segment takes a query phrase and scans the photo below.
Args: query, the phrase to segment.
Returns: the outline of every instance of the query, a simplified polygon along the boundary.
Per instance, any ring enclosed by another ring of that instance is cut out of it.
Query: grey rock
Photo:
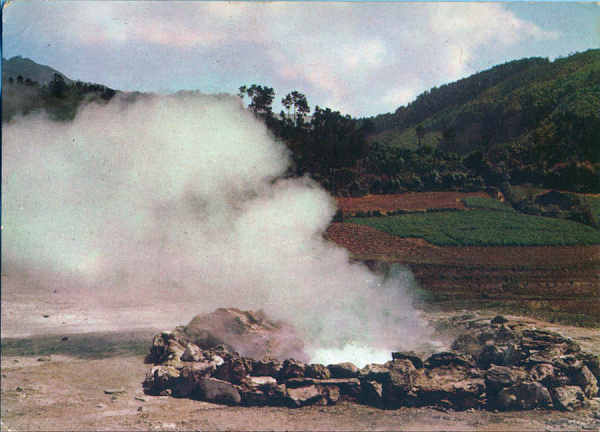
[[[382,383],[390,381],[390,377],[391,371],[385,365],[377,364],[369,364],[363,368],[359,372],[359,378],[362,380],[372,381],[376,381]]]
[[[332,364],[327,366],[333,378],[354,378],[358,376],[359,369],[351,362],[342,362],[344,363]]]
[[[278,378],[281,380],[285,380],[291,378],[304,377],[306,368],[306,366],[303,362],[291,359],[288,359],[283,362],[281,369],[280,369]]]
[[[197,394],[202,400],[229,405],[239,405],[241,402],[241,396],[237,388],[232,383],[214,378],[204,378],[199,380]]]
[[[423,359],[419,355],[412,351],[405,351],[401,352],[392,352],[392,360],[407,360],[411,361],[415,368],[419,369],[423,368]]]
[[[313,385],[310,386],[294,388],[288,388],[287,393],[287,402],[290,407],[298,407],[315,404],[323,401],[324,397],[319,390],[317,386]]]
[[[582,368],[577,370],[574,374],[573,379],[575,384],[579,385],[582,389],[584,393],[588,398],[592,398],[598,396],[599,393],[598,382],[596,378],[592,373],[587,366],[583,366]]]
[[[562,410],[572,411],[583,406],[585,398],[584,394],[580,387],[576,386],[564,386],[560,387],[552,388],[551,392],[555,407],[556,407]]]
[[[205,359],[202,350],[196,345],[189,342],[186,346],[181,358],[182,361],[194,362],[198,362]]]
[[[464,355],[448,351],[433,354],[425,361],[424,366],[429,369],[430,369],[442,366],[448,366],[450,365],[458,367],[462,367],[471,368],[475,366],[473,359],[468,355]]]
[[[305,374],[307,377],[319,379],[326,379],[331,378],[331,373],[329,369],[325,366],[321,364],[310,364],[306,366]]]
[[[502,388],[494,398],[490,401],[494,407],[504,410],[518,409],[523,410],[528,410],[536,408],[549,408],[552,404],[552,399],[547,388],[537,382],[523,382],[510,387]]]
[[[495,394],[505,387],[511,387],[524,381],[529,377],[526,371],[522,369],[514,367],[492,365],[485,376],[486,391],[490,394]]]
[[[253,374],[260,376],[268,376],[275,377],[279,376],[280,371],[282,366],[280,361],[272,359],[266,359],[262,360],[255,360],[253,363]]]
[[[384,406],[383,391],[383,385],[376,381],[364,381],[362,384],[363,395],[362,396],[363,401],[369,405],[381,408]]]

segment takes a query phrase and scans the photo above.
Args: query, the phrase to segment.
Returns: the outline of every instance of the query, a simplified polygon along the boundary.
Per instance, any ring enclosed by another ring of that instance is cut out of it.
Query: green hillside
[[[591,50],[551,61],[540,57],[513,61],[421,94],[414,102],[399,108],[393,113],[380,115],[370,119],[376,128],[368,139],[372,147],[392,160],[397,159],[400,151],[414,151],[423,147],[430,147],[447,154],[456,154],[463,157],[466,167],[472,174],[482,176],[488,184],[490,167],[513,184],[527,183],[547,187],[589,192],[600,190],[600,144],[600,50]]]
[[[408,106],[398,108],[394,114],[385,114],[373,118],[377,132],[370,137],[371,141],[407,148],[416,148],[418,144],[417,127],[422,126],[421,144],[437,145],[443,150],[466,154],[470,151],[514,144],[561,144],[565,147],[574,148],[582,159],[599,162],[600,150],[591,144],[599,139],[600,103],[600,50],[591,50],[551,62],[541,58],[524,59],[507,63],[450,84],[435,88],[422,94]],[[577,130],[579,125],[585,130]]]

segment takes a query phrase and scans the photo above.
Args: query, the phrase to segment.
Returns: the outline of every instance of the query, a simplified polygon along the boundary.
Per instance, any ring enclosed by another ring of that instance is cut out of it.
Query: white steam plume
[[[350,264],[347,251],[328,242],[322,236],[335,211],[335,201],[310,179],[280,179],[288,164],[286,148],[271,137],[263,124],[245,110],[237,97],[180,93],[168,96],[144,96],[133,102],[117,97],[107,105],[87,104],[71,123],[53,123],[41,115],[20,118],[3,127],[3,207],[2,265],[5,281],[10,283],[11,276],[26,272],[37,285],[49,290],[58,286],[92,302],[95,307],[111,305],[184,302],[194,306],[194,313],[207,312],[221,306],[265,310],[270,316],[291,322],[304,333],[308,345],[316,348],[341,348],[346,344],[388,349],[409,348],[422,341],[425,333],[405,291],[409,282],[396,279],[384,281],[359,264]],[[173,317],[183,325],[192,316]]]

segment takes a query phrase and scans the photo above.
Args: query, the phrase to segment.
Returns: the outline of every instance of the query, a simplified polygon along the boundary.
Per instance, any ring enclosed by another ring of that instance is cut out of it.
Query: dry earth
[[[594,400],[591,407],[571,413],[539,411],[497,413],[482,411],[453,412],[427,408],[405,408],[389,411],[345,402],[335,406],[293,409],[273,407],[250,408],[221,406],[195,400],[143,395],[141,383],[148,368],[143,362],[143,351],[149,347],[152,331],[85,333],[89,328],[83,324],[79,333],[43,335],[56,329],[37,328],[38,335],[25,338],[5,338],[12,335],[3,332],[1,367],[1,412],[2,430],[207,430],[576,430],[598,430],[600,426],[600,400]],[[533,321],[540,327],[547,327],[573,337],[584,349],[598,352],[600,348],[600,332],[596,329],[568,327]],[[452,314],[437,313],[428,315],[429,320],[442,322]],[[21,317],[23,325],[27,325],[28,317]]]
[[[461,199],[469,197],[476,197],[489,198],[490,196],[484,192],[409,192],[401,194],[375,195],[368,195],[361,197],[336,197],[338,207],[342,212],[345,217],[353,215],[359,212],[379,211],[383,214],[400,210],[405,211],[424,211],[430,209],[457,209],[464,210],[465,206]]]

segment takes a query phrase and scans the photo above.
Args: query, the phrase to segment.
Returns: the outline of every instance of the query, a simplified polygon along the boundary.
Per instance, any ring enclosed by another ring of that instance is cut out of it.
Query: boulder
[[[541,350],[558,345],[563,344],[567,347],[573,343],[571,341],[557,333],[545,330],[531,328],[522,330],[521,346],[525,349],[542,351]]]
[[[596,378],[592,373],[587,366],[583,366],[582,368],[577,370],[574,374],[573,379],[574,383],[581,387],[586,397],[591,398],[598,396],[599,391],[598,382]]]
[[[390,377],[391,371],[385,365],[377,364],[369,364],[362,368],[359,372],[359,378],[362,380],[372,381],[376,381],[382,383],[390,381]]]
[[[458,336],[451,345],[451,349],[459,352],[468,354],[476,358],[477,358],[485,346],[479,341],[477,337],[469,333],[465,333]]]
[[[223,380],[228,381],[235,384],[239,384],[249,372],[249,362],[244,359],[240,357],[233,357],[219,366],[213,375],[217,378]]]
[[[362,381],[362,398],[363,402],[369,405],[381,408],[384,406],[383,391],[383,386],[380,382],[374,381]]]
[[[507,323],[508,321],[508,319],[501,315],[498,315],[491,320],[491,324],[497,325],[501,325]]]
[[[267,356],[280,359],[293,358],[303,361],[309,359],[304,350],[304,343],[298,336],[293,327],[285,323],[269,320],[263,311],[244,311],[234,308],[220,308],[211,313],[196,315],[183,330],[188,340],[203,349],[212,348],[220,344],[235,348],[241,355],[259,359]]]
[[[582,352],[578,354],[578,356],[588,368],[597,379],[600,383],[600,356],[594,354]]]
[[[547,383],[551,381],[552,377],[554,377],[555,373],[554,367],[550,364],[546,363],[541,363],[533,366],[529,371],[530,378],[534,381],[538,382]]]
[[[293,407],[298,407],[315,404],[319,402],[323,403],[325,398],[321,393],[316,385],[312,385],[308,386],[295,388],[288,388],[287,393],[287,400],[288,406]]]
[[[332,364],[327,366],[333,378],[354,378],[358,376],[359,369],[351,362],[342,362],[344,363]]]
[[[279,376],[282,366],[281,362],[277,360],[271,359],[265,359],[256,361],[258,360],[253,361],[253,374],[260,376],[268,376],[275,377]]]
[[[407,360],[411,361],[415,368],[419,369],[423,368],[423,360],[419,355],[412,351],[408,351],[404,352],[392,352],[392,360]]]
[[[527,357],[528,353],[521,351],[517,345],[513,343],[508,343],[500,345],[492,344],[488,344],[484,346],[477,357],[478,366],[483,369],[487,369],[492,365],[496,365],[509,366],[519,364],[523,358]]]
[[[245,406],[263,406],[270,405],[270,399],[268,393],[267,395],[264,391],[257,389],[243,388],[239,390],[241,398],[241,404]]]
[[[490,405],[501,410],[510,410],[515,409],[524,410],[528,410],[536,408],[547,408],[552,406],[552,399],[547,388],[537,382],[523,382],[509,387],[502,388],[497,394],[491,397],[489,401]]]
[[[310,364],[306,366],[305,375],[307,377],[319,379],[326,379],[331,378],[331,373],[329,369],[325,366],[321,364]]]
[[[479,378],[470,378],[467,370],[445,366],[433,369],[426,369],[422,372],[417,374],[414,383],[412,391],[417,395],[416,403],[420,405],[435,405],[454,408],[460,410],[478,407],[483,404],[483,395],[485,391],[485,384],[483,379]]]
[[[580,387],[576,386],[564,386],[560,387],[556,387],[551,390],[552,398],[554,402],[554,406],[562,410],[568,411],[572,411],[583,406],[585,398],[584,394]]]
[[[280,369],[278,378],[281,380],[286,380],[292,378],[304,377],[306,368],[306,366],[303,362],[291,359],[288,359],[283,362],[281,369]]]
[[[277,387],[277,381],[275,378],[268,376],[246,376],[243,382],[243,384],[251,388],[262,389],[268,389]]]
[[[229,382],[214,378],[203,378],[198,381],[197,390],[197,395],[201,400],[228,405],[239,405],[241,402],[241,396],[237,388]]]
[[[464,355],[448,351],[437,353],[431,355],[424,363],[425,368],[431,369],[442,366],[450,366],[471,368],[475,366],[473,359],[468,355]]]
[[[413,393],[413,388],[419,374],[424,374],[424,369],[417,370],[411,361],[407,359],[396,359],[386,364],[390,370],[390,378],[388,382],[383,383],[383,392],[384,404],[388,407],[392,408],[407,404],[411,405],[417,396]]]
[[[181,358],[182,361],[191,362],[197,362],[205,359],[202,351],[199,347],[189,342],[186,346]]]
[[[486,391],[488,392],[488,395],[492,395],[498,392],[505,387],[511,387],[521,383],[527,379],[529,374],[524,370],[516,367],[498,366],[493,364],[488,370],[485,376]]]
[[[341,392],[338,386],[334,385],[326,385],[322,386],[318,386],[320,392],[325,398],[328,405],[335,405],[340,398]]]
[[[175,380],[180,377],[180,372],[176,369],[170,366],[159,365],[154,367],[147,373],[143,384],[144,392],[148,394],[157,395],[169,388],[174,384]]]

